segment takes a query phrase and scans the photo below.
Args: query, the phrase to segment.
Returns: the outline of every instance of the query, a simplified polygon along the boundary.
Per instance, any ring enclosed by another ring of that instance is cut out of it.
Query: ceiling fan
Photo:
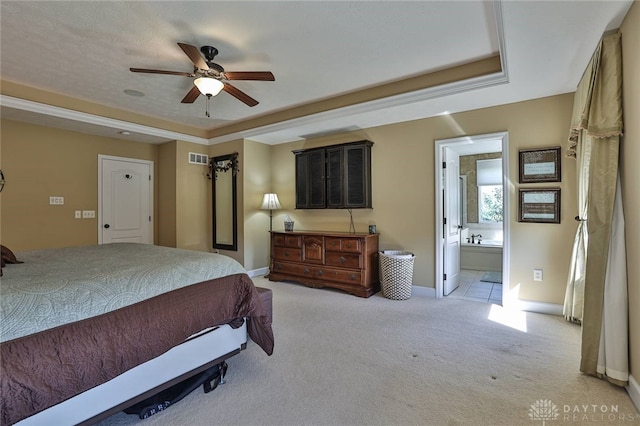
[[[243,71],[237,72],[225,71],[223,67],[212,61],[218,53],[217,48],[210,46],[201,46],[200,51],[194,46],[183,43],[177,43],[194,65],[194,71],[190,73],[186,72],[136,68],[130,68],[131,72],[173,75],[196,77],[194,85],[182,100],[181,103],[193,103],[201,93],[209,98],[216,95],[223,90],[236,98],[251,107],[260,103],[227,81],[232,80],[276,81],[274,75],[268,71]]]

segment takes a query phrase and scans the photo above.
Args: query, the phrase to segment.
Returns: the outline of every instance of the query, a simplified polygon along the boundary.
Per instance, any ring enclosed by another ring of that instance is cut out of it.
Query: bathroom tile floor
[[[486,271],[472,270],[461,270],[460,274],[459,285],[448,297],[472,301],[484,303],[489,303],[502,305],[502,284],[481,281]]]

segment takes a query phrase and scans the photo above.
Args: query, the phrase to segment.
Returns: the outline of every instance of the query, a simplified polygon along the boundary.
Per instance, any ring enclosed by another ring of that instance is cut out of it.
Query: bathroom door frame
[[[503,197],[503,229],[502,274],[503,281],[502,290],[502,305],[506,307],[509,303],[508,295],[509,291],[510,239],[510,193],[509,168],[509,135],[507,131],[501,132],[436,140],[435,145],[435,249],[436,256],[435,263],[435,294],[438,299],[444,297],[444,236],[443,231],[444,227],[443,196],[445,189],[443,183],[443,147],[450,147],[461,146],[465,144],[481,144],[500,139],[502,151],[502,175]]]

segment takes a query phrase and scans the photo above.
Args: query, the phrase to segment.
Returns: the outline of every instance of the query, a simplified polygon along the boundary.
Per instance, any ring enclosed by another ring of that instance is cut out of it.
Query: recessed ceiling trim
[[[277,122],[257,126],[209,138],[204,138],[187,134],[96,115],[5,95],[0,95],[0,102],[3,106],[94,125],[128,131],[135,133],[173,140],[182,140],[204,145],[214,144],[244,138],[254,138],[259,141],[261,135],[286,130],[294,126],[314,125],[326,121],[374,112],[381,112],[387,109],[494,86],[510,82],[508,76],[501,0],[492,1],[496,35],[498,42],[500,71],[451,83],[447,83],[418,90],[363,102]],[[407,120],[426,118],[426,114],[421,115],[417,110],[415,116],[407,118]],[[389,124],[395,120],[390,117],[386,123],[383,117],[379,125]]]
[[[5,107],[23,110],[45,115],[111,128],[123,130],[135,133],[164,138],[168,140],[179,140],[204,145],[209,145],[208,139],[177,132],[162,129],[119,120],[82,112],[22,99],[0,94],[0,104]]]
[[[496,32],[498,43],[499,52],[502,70],[503,73],[508,83],[509,79],[508,64],[506,56],[506,45],[504,33],[504,29],[502,7],[502,0],[498,0],[493,2],[493,7],[496,24]]]
[[[345,117],[423,101],[489,87],[509,82],[509,77],[503,72],[488,75],[403,94],[327,111],[302,117],[241,131],[215,137],[209,139],[210,144],[220,143],[243,138],[252,138],[268,132],[272,132],[284,130],[293,126],[300,126],[314,124],[322,121]],[[389,124],[380,121],[380,125]]]
[[[501,72],[477,77],[411,92],[362,103],[280,122],[210,138],[208,143],[213,144],[226,142],[242,138],[251,138],[266,133],[281,131],[294,126],[312,125],[322,121],[375,111],[452,95],[509,83],[509,76],[507,64],[502,7],[502,0],[497,0],[492,2],[496,26]],[[391,124],[380,121],[380,125]]]

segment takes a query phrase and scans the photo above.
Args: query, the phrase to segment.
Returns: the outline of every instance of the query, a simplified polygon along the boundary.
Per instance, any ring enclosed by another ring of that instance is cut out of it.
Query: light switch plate
[[[541,269],[534,269],[533,272],[533,280],[536,281],[543,281],[543,270]]]

